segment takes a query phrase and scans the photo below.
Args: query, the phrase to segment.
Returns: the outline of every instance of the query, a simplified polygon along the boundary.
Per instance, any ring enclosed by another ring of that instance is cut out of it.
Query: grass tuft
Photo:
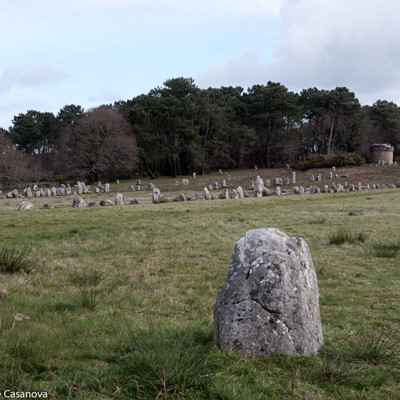
[[[376,257],[383,258],[395,258],[398,253],[400,249],[400,242],[395,242],[393,243],[377,243],[371,246],[371,250],[372,254]]]
[[[212,345],[211,335],[207,335],[203,332],[194,332],[188,329],[183,332],[175,329],[149,323],[148,328],[138,333],[130,332],[131,342],[131,352],[125,356],[124,363],[127,371],[134,371],[134,376],[138,392],[145,392],[147,396],[142,398],[155,398],[159,399],[180,398],[187,392],[195,389],[200,390],[205,388],[207,384],[207,376],[209,372],[209,356]]]
[[[104,278],[104,274],[96,270],[83,270],[81,271],[75,270],[70,273],[70,282],[79,288],[81,296],[81,306],[90,310],[94,310],[99,302],[99,295],[101,291],[98,287]]]
[[[341,245],[346,243],[350,244],[354,244],[366,242],[367,236],[364,232],[353,232],[349,229],[341,226],[335,231],[330,233],[328,239],[329,237],[329,245]]]
[[[34,253],[31,248],[26,247],[21,249],[17,248],[8,248],[0,250],[0,273],[11,273],[21,272],[28,273],[36,266],[38,262],[38,258]]]

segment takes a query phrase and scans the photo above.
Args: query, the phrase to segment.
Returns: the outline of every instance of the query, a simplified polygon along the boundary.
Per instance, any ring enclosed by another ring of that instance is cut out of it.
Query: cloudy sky
[[[192,77],[200,88],[240,85],[246,89],[254,84],[266,84],[269,80],[279,82],[296,92],[309,87],[330,89],[343,85],[354,91],[362,104],[371,104],[380,98],[400,103],[400,25],[397,20],[400,13],[400,0],[390,0],[224,0],[0,0],[1,19],[0,30],[1,51],[0,64],[0,127],[9,128],[14,116],[32,109],[57,113],[65,104],[78,104],[86,109],[106,103],[133,98],[163,84],[167,79],[179,77]]]

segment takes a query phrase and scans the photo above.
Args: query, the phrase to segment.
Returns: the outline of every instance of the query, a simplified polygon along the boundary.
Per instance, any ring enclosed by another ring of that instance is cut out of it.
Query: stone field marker
[[[249,230],[236,244],[229,266],[227,278],[223,288],[216,300],[214,307],[214,341],[224,349],[233,350],[251,357],[258,357],[280,354],[295,356],[315,354],[323,343],[322,328],[320,319],[318,285],[315,271],[308,246],[302,238],[290,237],[275,228]]]

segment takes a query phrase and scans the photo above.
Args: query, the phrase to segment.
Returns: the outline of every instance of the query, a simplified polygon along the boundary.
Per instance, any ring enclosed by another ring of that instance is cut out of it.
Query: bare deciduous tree
[[[11,139],[6,136],[6,132],[0,128],[0,183],[4,188],[8,188],[21,181],[29,179],[28,156],[21,151],[16,149],[11,140]]]
[[[121,114],[113,110],[106,106],[101,106],[83,114],[65,133],[64,142],[69,165],[68,173],[78,178],[94,181],[116,177],[130,177],[137,166],[138,160],[138,150],[135,137],[132,131],[131,125],[123,118]]]

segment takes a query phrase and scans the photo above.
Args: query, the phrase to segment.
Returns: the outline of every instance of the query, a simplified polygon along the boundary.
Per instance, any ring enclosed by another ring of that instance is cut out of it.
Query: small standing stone
[[[262,194],[264,187],[263,179],[259,176],[257,176],[254,185],[254,196],[257,197],[262,197]]]
[[[101,200],[100,202],[100,206],[113,206],[114,204],[111,200],[107,199],[108,200]]]
[[[163,196],[158,188],[154,188],[152,192],[152,202],[155,203],[159,203],[163,201]]]
[[[117,206],[124,205],[125,203],[125,199],[124,195],[120,193],[116,193],[115,203]]]
[[[219,199],[229,199],[229,195],[228,190],[226,187],[221,193],[219,196]]]
[[[31,203],[27,201],[22,201],[24,202],[21,202],[18,208],[18,211],[22,211],[31,210],[33,209],[33,207],[32,203]]]
[[[76,193],[79,195],[84,193],[84,191],[82,183],[79,180],[76,185]],[[52,194],[53,196],[53,191]]]
[[[104,193],[108,193],[110,190],[110,184],[108,183],[107,182],[104,186]]]
[[[241,186],[238,186],[236,190],[239,198],[244,198],[243,190]]]
[[[32,196],[32,192],[30,187],[28,187],[24,189],[24,196],[27,198],[31,198]]]
[[[78,197],[74,199],[73,198],[73,202],[72,207],[75,208],[79,208],[86,207],[86,204],[82,198]]]

